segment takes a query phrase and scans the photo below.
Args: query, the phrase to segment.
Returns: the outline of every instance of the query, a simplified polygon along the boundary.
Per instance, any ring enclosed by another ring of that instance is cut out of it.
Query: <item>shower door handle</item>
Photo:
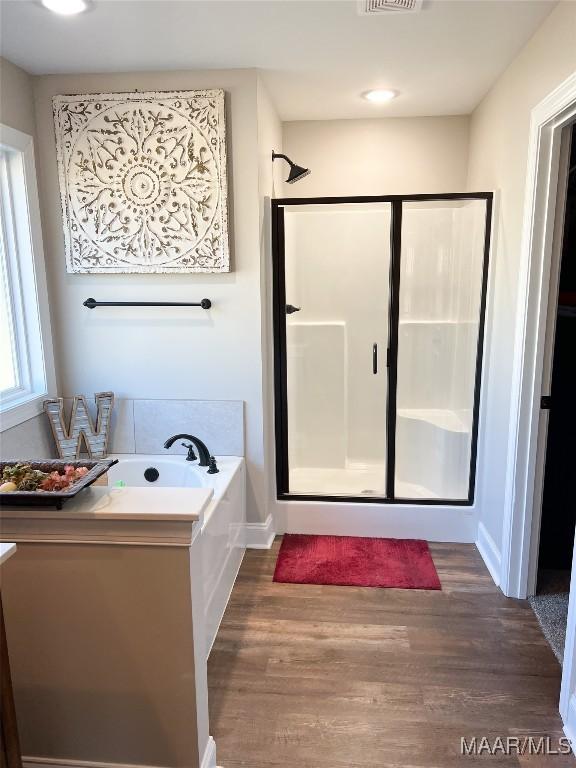
[[[373,343],[372,358],[372,366],[373,374],[377,374],[378,372],[378,347],[377,343]]]
[[[290,304],[286,304],[285,310],[287,315],[288,314],[293,314],[293,313],[301,311],[301,307],[296,307]]]

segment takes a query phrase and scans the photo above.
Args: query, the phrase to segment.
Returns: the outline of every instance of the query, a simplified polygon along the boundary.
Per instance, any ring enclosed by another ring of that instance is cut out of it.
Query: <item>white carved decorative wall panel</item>
[[[229,272],[224,92],[220,90],[197,91],[91,94],[53,97],[60,188],[64,225],[67,271],[77,273],[132,273]]]

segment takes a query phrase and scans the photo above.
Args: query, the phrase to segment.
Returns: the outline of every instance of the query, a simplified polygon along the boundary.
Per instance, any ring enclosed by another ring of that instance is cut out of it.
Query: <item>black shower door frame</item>
[[[274,361],[275,438],[277,500],[420,505],[472,506],[474,502],[476,483],[478,434],[484,342],[493,198],[493,192],[418,194],[409,195],[279,198],[271,199],[272,234]],[[389,335],[387,359],[388,380],[387,403],[387,449],[386,496],[360,496],[305,494],[289,493],[288,425],[285,258],[284,208],[290,206],[342,204],[347,203],[391,203],[389,306]],[[395,471],[398,340],[402,237],[402,222],[403,202],[455,201],[459,200],[484,200],[486,205],[485,234],[479,324],[476,359],[471,450],[468,497],[464,499],[423,499],[395,498]]]

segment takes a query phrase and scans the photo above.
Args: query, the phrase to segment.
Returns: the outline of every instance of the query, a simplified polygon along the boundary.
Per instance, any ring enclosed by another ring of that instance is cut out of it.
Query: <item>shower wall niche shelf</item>
[[[492,192],[459,194],[329,198],[291,198],[272,200],[273,238],[277,489],[279,499],[410,504],[471,505],[474,501],[477,443],[492,201]],[[301,308],[296,315],[286,314],[287,304]]]

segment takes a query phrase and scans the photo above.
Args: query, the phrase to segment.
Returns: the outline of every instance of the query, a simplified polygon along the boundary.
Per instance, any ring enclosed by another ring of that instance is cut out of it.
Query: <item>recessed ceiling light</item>
[[[375,90],[370,90],[362,94],[365,99],[373,103],[384,103],[393,99],[398,95],[396,91],[387,89],[373,89]]]
[[[42,5],[53,12],[63,15],[72,15],[81,13],[88,9],[88,0],[41,0]]]

